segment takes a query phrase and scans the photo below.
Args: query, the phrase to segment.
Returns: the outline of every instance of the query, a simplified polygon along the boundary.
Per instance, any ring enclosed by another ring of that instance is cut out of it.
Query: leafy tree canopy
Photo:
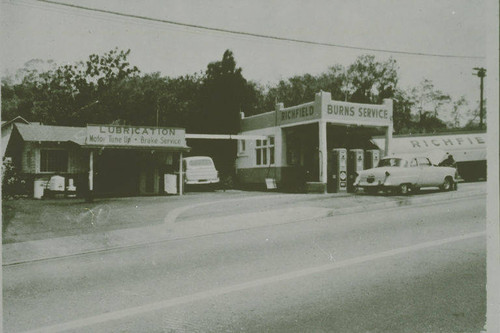
[[[32,60],[14,76],[2,79],[2,119],[11,119],[19,115],[29,120],[52,124],[83,126],[88,123],[115,123],[154,126],[181,126],[193,133],[235,133],[239,131],[240,112],[251,115],[274,110],[276,102],[283,102],[287,107],[313,101],[315,93],[321,90],[330,92],[333,99],[364,103],[381,103],[384,98],[394,98],[394,125],[396,133],[432,132],[443,128],[472,127],[476,122],[478,110],[471,110],[463,97],[455,100],[435,87],[431,80],[425,80],[419,85],[403,91],[398,85],[398,66],[394,59],[379,61],[372,55],[359,56],[350,66],[334,65],[319,75],[297,75],[273,85],[265,86],[246,80],[231,51],[226,49],[221,60],[209,63],[204,72],[172,78],[163,76],[158,73],[141,74],[138,68],[128,62],[129,51],[114,49],[102,55],[91,54],[86,61],[58,66],[50,61]]]

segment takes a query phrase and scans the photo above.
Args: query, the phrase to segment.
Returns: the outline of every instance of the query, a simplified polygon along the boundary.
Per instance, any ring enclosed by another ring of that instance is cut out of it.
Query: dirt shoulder
[[[235,191],[225,191],[227,192],[199,193],[187,194],[181,197],[175,196],[141,197],[96,199],[90,204],[81,199],[58,199],[40,200],[32,199],[2,200],[2,238],[3,244],[92,233],[127,228],[139,227],[159,224],[163,222],[168,212],[178,207],[228,198],[242,198],[267,194],[262,193]]]

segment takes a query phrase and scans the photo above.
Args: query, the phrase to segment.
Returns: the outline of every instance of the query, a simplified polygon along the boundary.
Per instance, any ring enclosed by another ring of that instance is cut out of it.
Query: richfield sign
[[[277,119],[279,125],[283,125],[317,120],[321,119],[337,123],[353,124],[373,126],[388,126],[392,124],[392,110],[389,106],[385,105],[364,104],[336,101],[329,101],[321,105],[313,102],[278,110]]]
[[[186,147],[185,134],[185,129],[177,128],[151,127],[119,126],[120,125],[88,125],[87,130],[86,145],[107,146],[136,147]]]
[[[311,120],[320,118],[320,113],[316,110],[314,102],[310,103],[307,103],[300,105],[279,110],[278,119],[279,124],[281,125],[299,122]]]

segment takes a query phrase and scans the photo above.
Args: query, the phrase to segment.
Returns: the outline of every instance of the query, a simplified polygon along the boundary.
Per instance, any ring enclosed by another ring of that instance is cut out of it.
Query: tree
[[[480,128],[479,119],[480,112],[479,107],[473,108],[475,109],[468,110],[467,115],[469,119],[464,127],[465,129],[472,130],[478,130],[482,128]],[[483,118],[484,122],[483,127],[485,130],[487,127],[487,122],[486,120],[487,112],[485,112],[487,103],[487,100],[485,99],[483,105],[484,110],[483,111]]]
[[[406,91],[396,89],[394,97],[393,110],[393,121],[394,131],[398,134],[402,134],[411,133],[414,129],[415,124],[412,118],[411,110],[414,104],[411,98]]]
[[[458,99],[453,101],[453,108],[451,112],[451,127],[456,128],[460,128],[465,116],[468,103],[465,97],[466,96],[461,95]]]
[[[242,69],[236,67],[236,62],[231,51],[226,50],[221,61],[213,62],[208,65],[202,84],[200,94],[200,98],[204,111],[204,121],[205,127],[204,132],[209,133],[213,133],[236,134],[239,130],[240,111],[246,99],[247,86],[247,82],[243,77],[241,73]]]
[[[222,60],[208,64],[202,83],[200,90],[200,104],[203,110],[202,117],[203,128],[200,128],[200,132],[204,133],[221,134],[235,134],[239,132],[240,128],[240,111],[251,110],[257,102],[252,83],[250,85],[242,74],[242,69],[237,67],[233,54],[230,50],[226,50],[223,55]],[[222,172],[230,173],[234,172],[234,163],[236,156],[236,142],[219,140],[212,143],[205,143],[206,150],[211,151],[217,166]]]
[[[418,124],[418,128],[420,132],[427,133],[434,133],[442,131],[446,129],[447,128],[446,123],[437,117],[435,115],[433,112],[425,111],[427,112],[422,113]]]
[[[348,67],[347,71],[346,84],[352,85],[352,94],[349,99],[351,102],[380,104],[384,98],[392,98],[398,82],[398,69],[396,61],[392,58],[384,62],[376,61],[374,55],[363,55],[358,57],[354,63]]]
[[[432,81],[425,78],[419,85],[411,90],[411,94],[413,99],[415,108],[415,112],[418,112],[420,118],[427,112],[431,112],[436,119],[440,116],[440,112],[450,103],[451,99],[449,95],[444,93],[440,90],[436,89]]]
[[[201,115],[201,109],[199,97],[202,86],[202,77],[197,74],[192,75],[188,75],[167,80],[167,86],[159,103],[161,124],[168,126],[175,126],[184,127],[189,133],[199,133],[203,126],[203,121]]]
[[[315,76],[308,74],[294,76],[286,80],[280,80],[276,86],[267,86],[267,93],[264,93],[263,103],[260,108],[261,112],[267,112],[275,109],[276,102],[281,102],[287,107],[309,102],[314,100],[315,94],[321,90],[326,91],[331,93],[333,99],[339,100],[344,98],[343,84],[345,76],[345,71],[341,65],[337,65],[329,68],[328,72]]]
[[[6,98],[2,98],[2,106],[9,118],[19,115],[31,121],[39,121],[47,124],[70,125],[83,125],[90,122],[112,122],[116,117],[117,110],[113,108],[113,96],[109,94],[113,87],[122,81],[138,74],[138,70],[135,66],[131,66],[127,60],[130,51],[121,51],[114,49],[103,55],[90,55],[88,60],[71,65],[53,66],[47,70],[40,72],[31,65],[37,61],[28,63],[21,72],[23,77],[21,82],[13,84],[7,80],[2,80],[2,92],[6,92]]]
[[[341,65],[335,65],[329,68],[327,72],[315,76],[308,74],[294,76],[286,80],[280,80],[277,85],[268,87],[264,102],[263,112],[267,111],[274,110],[276,101],[282,102],[287,106],[292,106],[308,102],[314,100],[315,94],[321,90],[330,92],[333,100],[343,100],[362,103],[371,103],[380,104],[384,98],[392,98],[396,90],[398,79],[396,60],[390,59],[384,62],[376,61],[374,56],[370,55],[365,55],[357,58],[355,62],[346,68]]]

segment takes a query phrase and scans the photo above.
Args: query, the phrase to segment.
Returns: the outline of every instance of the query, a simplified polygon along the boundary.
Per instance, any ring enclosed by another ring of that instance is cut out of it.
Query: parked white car
[[[183,159],[183,167],[185,183],[186,185],[203,184],[215,184],[219,182],[218,172],[216,169],[212,159],[206,156],[193,156],[191,157],[187,157]]]
[[[457,190],[457,172],[455,168],[451,167],[445,167],[433,165],[427,157],[423,156],[399,155],[395,155],[382,158],[376,168],[364,170],[359,172],[354,183],[356,189],[362,188],[369,193],[375,193],[380,190],[387,191],[396,191],[402,194],[408,194],[409,191],[417,191],[422,187],[439,187],[442,191]]]

